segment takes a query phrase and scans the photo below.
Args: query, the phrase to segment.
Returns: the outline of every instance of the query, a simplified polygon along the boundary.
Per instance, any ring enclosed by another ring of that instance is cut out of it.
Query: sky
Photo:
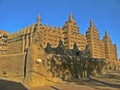
[[[73,15],[73,17],[76,21],[78,26],[79,26],[80,32],[81,34],[85,34],[89,26],[89,25],[91,18],[94,22],[94,23],[100,34],[100,39],[103,39],[104,34],[107,29],[108,32],[114,45],[115,43],[117,44],[118,52],[118,58],[120,58],[120,41],[119,37],[120,33],[120,0],[0,0],[0,30],[5,30],[10,33],[16,32],[21,29],[29,25],[32,25],[32,23],[36,24],[37,17],[40,13],[41,19],[42,26],[43,25],[47,24],[50,26],[55,26],[53,27],[59,26],[57,27],[62,27],[68,19],[70,13],[74,14]]]

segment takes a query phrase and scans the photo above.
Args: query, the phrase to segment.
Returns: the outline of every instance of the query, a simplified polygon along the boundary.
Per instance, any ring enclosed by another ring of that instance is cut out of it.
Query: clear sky
[[[99,30],[101,40],[103,38],[105,30],[108,30],[108,32],[110,36],[113,43],[113,44],[116,43],[118,48],[118,55],[120,59],[120,37],[119,39],[120,33],[120,0],[0,0],[0,29],[8,31],[10,33],[12,33],[21,29],[25,27],[26,26],[33,24],[31,23],[36,23],[36,20],[39,13],[40,15],[42,24],[45,25],[46,23],[50,26],[55,26],[62,27],[67,19],[71,11],[73,15],[73,18],[76,20],[77,24],[80,28],[80,33],[85,34],[85,33],[89,26],[90,19],[94,20],[94,23],[98,30]]]

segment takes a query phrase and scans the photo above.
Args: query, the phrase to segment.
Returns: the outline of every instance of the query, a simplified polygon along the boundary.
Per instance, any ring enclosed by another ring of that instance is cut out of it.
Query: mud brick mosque
[[[90,19],[90,24],[87,31],[85,35],[81,34],[78,26],[72,15],[72,13],[70,13],[68,20],[67,20],[63,26],[64,27],[56,27],[50,26],[50,27],[46,24],[44,27],[41,22],[40,16],[39,14],[37,20],[36,24],[32,24],[31,26],[26,27],[23,29],[13,33],[14,34],[10,34],[4,30],[0,30],[0,79],[4,79],[21,82],[28,84],[26,85],[31,85],[36,86],[43,85],[49,83],[49,81],[55,81],[55,82],[63,80],[67,80],[73,78],[77,78],[88,77],[91,75],[97,75],[102,74],[108,70],[120,70],[120,62],[118,61],[117,50],[116,44],[113,44],[107,31],[106,31],[104,36],[102,40],[100,40],[99,32],[94,24],[95,23],[91,20]]]

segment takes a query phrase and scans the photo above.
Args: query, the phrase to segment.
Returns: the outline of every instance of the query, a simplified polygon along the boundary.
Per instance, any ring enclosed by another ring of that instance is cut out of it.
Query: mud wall
[[[17,40],[19,41],[13,41],[8,43],[8,52],[6,53],[11,54],[18,54],[22,53],[22,40]]]
[[[24,68],[25,54],[14,54],[10,55],[0,56],[0,79],[4,79],[20,82],[22,82],[24,78]]]

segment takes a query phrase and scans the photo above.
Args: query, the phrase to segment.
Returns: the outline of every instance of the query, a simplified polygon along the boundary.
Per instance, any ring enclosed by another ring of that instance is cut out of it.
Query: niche
[[[76,52],[76,56],[79,56],[81,54],[78,52]]]

